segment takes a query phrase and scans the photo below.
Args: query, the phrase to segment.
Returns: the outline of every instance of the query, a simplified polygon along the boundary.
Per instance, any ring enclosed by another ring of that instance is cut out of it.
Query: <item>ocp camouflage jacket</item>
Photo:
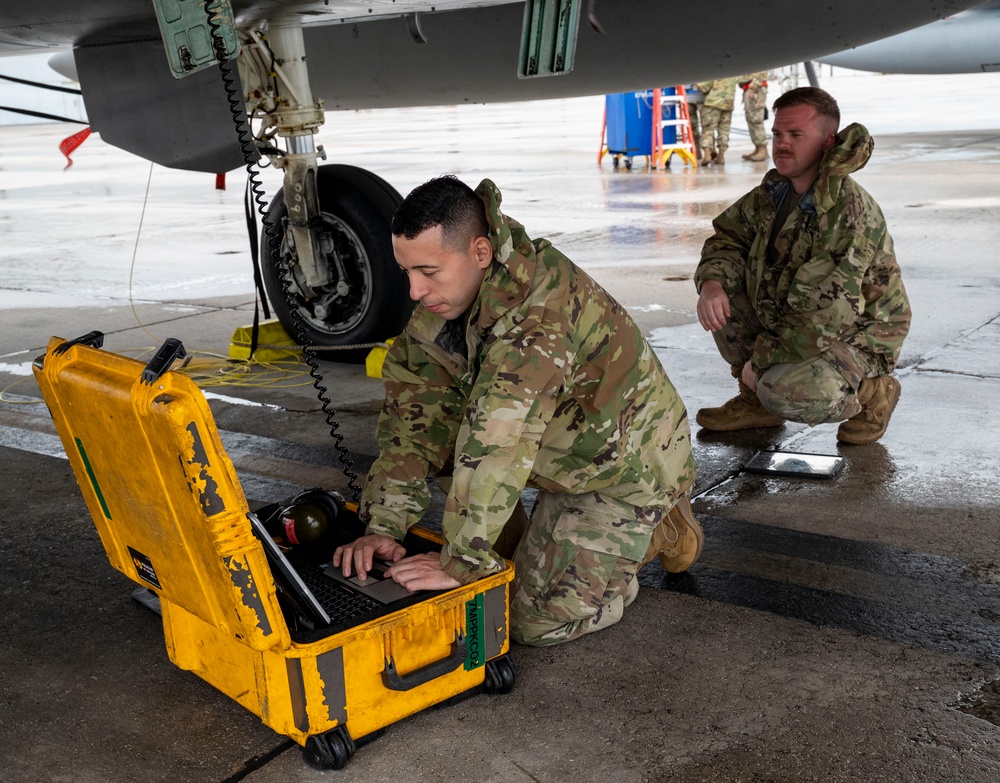
[[[371,469],[362,499],[362,514],[369,522],[369,530],[398,538],[425,513],[431,500],[426,480],[453,462],[453,480],[444,511],[442,564],[447,572],[464,584],[503,568],[503,561],[491,548],[527,485],[555,493],[579,494],[595,491],[632,506],[671,506],[695,482],[687,411],[650,347],[625,310],[598,285],[544,239],[531,241],[520,224],[500,213],[501,193],[491,181],[485,179],[476,191],[485,203],[494,258],[468,319],[448,321],[420,306],[391,348],[383,368],[387,399],[376,430],[381,454]],[[651,531],[640,522],[621,523],[616,527],[602,519],[575,535],[602,541],[609,550],[638,561],[643,556]]]
[[[725,111],[730,111],[734,109],[735,91],[738,81],[738,77],[728,77],[710,82],[703,82],[696,85],[699,90],[705,95],[704,106],[708,108],[715,108]]]
[[[793,196],[790,182],[773,169],[766,174],[761,184],[730,207],[712,222],[716,233],[706,241],[695,277],[698,292],[706,280],[720,281],[731,300],[739,291],[745,291],[762,325],[750,362],[756,371],[762,372],[774,364],[803,362],[825,351],[834,341],[842,341],[876,358],[887,374],[893,370],[911,321],[910,307],[883,214],[874,199],[849,176],[867,163],[875,144],[865,127],[853,123],[838,134],[836,143],[823,156],[818,177],[774,237],[775,265],[767,266],[767,244],[781,199]]]

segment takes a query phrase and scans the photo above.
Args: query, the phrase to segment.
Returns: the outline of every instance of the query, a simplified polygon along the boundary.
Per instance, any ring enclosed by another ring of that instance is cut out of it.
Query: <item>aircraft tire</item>
[[[324,230],[329,234],[346,268],[349,285],[346,295],[339,295],[335,285],[319,290],[319,296],[307,301],[294,292],[289,303],[282,281],[281,255],[287,251],[282,225],[287,213],[282,190],[278,191],[270,206],[271,221],[282,237],[277,254],[271,247],[266,232],[262,232],[262,278],[275,315],[287,332],[297,340],[318,346],[358,344],[383,341],[401,332],[414,306],[408,295],[408,282],[395,261],[390,238],[391,218],[402,198],[394,188],[375,174],[354,166],[331,164],[317,168],[317,191]],[[328,351],[320,354],[326,359],[344,362],[363,362],[370,348],[356,350]]]

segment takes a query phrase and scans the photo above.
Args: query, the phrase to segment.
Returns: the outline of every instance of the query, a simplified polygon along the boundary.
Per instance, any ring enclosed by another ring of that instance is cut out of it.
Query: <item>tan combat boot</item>
[[[666,513],[653,532],[650,543],[642,563],[644,565],[657,556],[664,569],[670,573],[680,573],[689,569],[697,560],[702,550],[704,542],[704,534],[702,528],[693,515],[689,498],[685,495]]]
[[[858,400],[862,406],[862,411],[850,419],[841,423],[837,433],[838,441],[850,444],[860,445],[869,444],[879,440],[886,430],[892,414],[901,394],[901,386],[893,376],[880,376],[875,378],[867,378],[863,380],[858,392]]]
[[[766,146],[759,146],[758,144],[753,152],[742,156],[744,160],[758,162],[767,160],[768,154]]]
[[[702,153],[702,158],[700,162],[700,166],[706,166],[712,163],[714,154],[713,150],[709,147],[704,147]]]
[[[763,405],[756,394],[738,376],[739,394],[719,407],[699,409],[696,415],[696,421],[703,428],[710,431],[727,431],[778,426],[784,424],[785,419],[770,413]]]
[[[712,161],[714,165],[720,166],[724,166],[725,162],[724,157],[724,152],[720,151],[714,155]]]

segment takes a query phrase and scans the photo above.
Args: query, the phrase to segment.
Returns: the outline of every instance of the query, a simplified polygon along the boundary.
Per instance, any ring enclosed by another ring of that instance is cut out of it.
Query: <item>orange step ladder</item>
[[[698,164],[688,105],[686,99],[686,91],[683,85],[675,85],[674,94],[667,93],[658,88],[653,90],[653,105],[661,107],[659,112],[653,112],[653,152],[651,159],[654,168],[669,168],[671,156],[677,155],[686,163],[697,169]],[[666,146],[663,142],[663,129],[672,126],[675,130],[675,142]],[[664,108],[676,106],[676,112],[671,111],[672,119],[663,119]]]

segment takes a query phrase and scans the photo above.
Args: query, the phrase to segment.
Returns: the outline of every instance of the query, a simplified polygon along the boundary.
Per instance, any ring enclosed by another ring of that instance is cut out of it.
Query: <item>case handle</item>
[[[63,343],[56,347],[53,351],[53,355],[61,355],[77,344],[96,348],[102,348],[104,340],[104,333],[96,330],[94,330],[84,335]]]
[[[175,359],[187,357],[186,351],[181,341],[176,338],[167,338],[141,373],[141,383],[150,385],[160,378],[163,373],[167,371]]]
[[[391,657],[385,661],[385,670],[382,675],[385,686],[389,689],[396,691],[407,691],[453,671],[464,662],[466,655],[466,643],[464,634],[457,632],[450,656],[405,675],[399,675],[396,670],[394,662]]]

